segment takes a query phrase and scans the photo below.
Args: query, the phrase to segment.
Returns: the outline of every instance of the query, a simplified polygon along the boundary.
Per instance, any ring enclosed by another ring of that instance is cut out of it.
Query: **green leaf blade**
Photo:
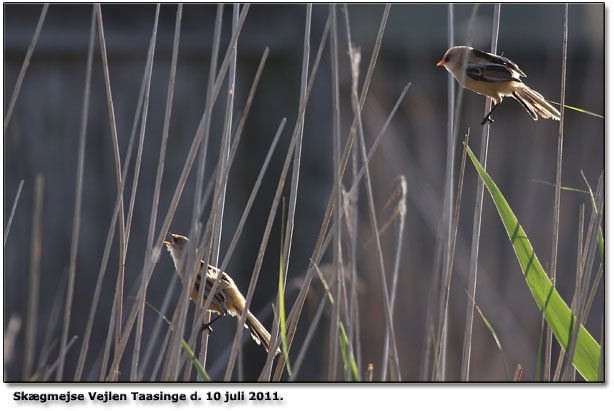
[[[571,311],[557,291],[546,274],[534,251],[530,242],[504,197],[494,182],[482,167],[469,147],[467,147],[467,151],[474,165],[491,196],[511,242],[528,285],[540,309],[543,313],[556,338],[565,351],[568,348],[572,331],[574,327],[575,319]],[[597,381],[598,377],[600,349],[599,345],[583,326],[580,326],[574,354],[573,363],[579,374],[588,381]]]
[[[352,352],[349,349],[349,341],[344,327],[342,322],[338,319],[338,326],[340,331],[339,338],[343,361],[345,370],[350,366],[350,381],[359,383],[360,379],[357,365]]]

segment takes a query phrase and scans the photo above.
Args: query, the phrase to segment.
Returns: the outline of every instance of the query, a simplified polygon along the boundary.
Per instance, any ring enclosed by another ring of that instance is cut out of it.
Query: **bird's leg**
[[[221,314],[218,314],[218,316],[214,319],[208,322],[209,323],[204,323],[201,325],[200,330],[202,332],[206,329],[208,329],[210,335],[213,331],[211,327],[212,324],[219,319],[225,315]]]
[[[494,111],[500,104],[501,103],[495,103],[495,104],[488,114],[483,118],[480,124],[483,126],[487,121],[491,123],[494,123],[494,120],[490,117],[491,115]]]

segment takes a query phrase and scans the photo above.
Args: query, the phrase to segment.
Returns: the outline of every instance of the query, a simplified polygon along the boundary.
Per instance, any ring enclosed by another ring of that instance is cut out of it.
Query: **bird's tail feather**
[[[250,311],[248,311],[246,320],[245,327],[248,328],[254,341],[259,344],[262,344],[266,351],[269,352],[270,341],[271,337],[269,332],[266,329]],[[275,354],[279,354],[281,350],[277,349]]]
[[[527,111],[532,116],[534,120],[538,120],[538,115],[544,118],[549,119],[560,120],[560,115],[559,111],[547,102],[542,95],[532,89],[521,82],[520,84],[514,91],[512,95]]]

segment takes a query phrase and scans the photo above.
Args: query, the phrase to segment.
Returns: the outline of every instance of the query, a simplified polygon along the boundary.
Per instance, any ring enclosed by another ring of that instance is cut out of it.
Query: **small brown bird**
[[[560,120],[560,112],[547,102],[544,97],[523,83],[519,77],[526,77],[525,73],[513,62],[507,58],[465,46],[456,46],[449,49],[441,60],[435,66],[444,66],[462,86],[475,92],[492,98],[496,104],[481,122],[483,126],[487,121],[494,122],[490,116],[497,107],[501,104],[503,97],[514,97],[536,121],[540,117]],[[463,59],[466,59],[466,63],[463,67]]]
[[[205,283],[205,290],[202,305],[204,305],[207,297],[218,275],[222,275],[215,293],[211,301],[208,311],[214,311],[220,315],[213,320],[202,327],[207,327],[226,314],[233,316],[241,315],[245,307],[245,299],[230,276],[215,267],[208,265]],[[186,271],[185,267],[187,259],[183,257],[186,246],[189,241],[187,237],[181,235],[168,233],[171,241],[164,241],[173,259],[175,267],[183,283],[186,278]],[[268,353],[271,338],[270,334],[266,329],[249,310],[246,319],[245,327],[249,329],[252,337],[257,344],[262,344]],[[198,273],[190,294],[190,299],[195,302],[198,300],[199,290],[202,285],[201,273]],[[277,348],[276,355],[281,351]],[[204,263],[201,259],[201,268]]]

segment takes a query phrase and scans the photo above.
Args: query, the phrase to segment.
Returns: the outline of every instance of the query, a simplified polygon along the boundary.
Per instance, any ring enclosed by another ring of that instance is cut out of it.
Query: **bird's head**
[[[467,53],[472,49],[466,46],[454,46],[446,51],[443,58],[435,66],[443,66],[450,71],[451,67],[456,65],[460,66],[465,55]]]
[[[186,245],[190,240],[186,237],[178,234],[168,233],[170,241],[165,241],[163,242],[167,247],[172,257],[175,262],[179,261]]]

